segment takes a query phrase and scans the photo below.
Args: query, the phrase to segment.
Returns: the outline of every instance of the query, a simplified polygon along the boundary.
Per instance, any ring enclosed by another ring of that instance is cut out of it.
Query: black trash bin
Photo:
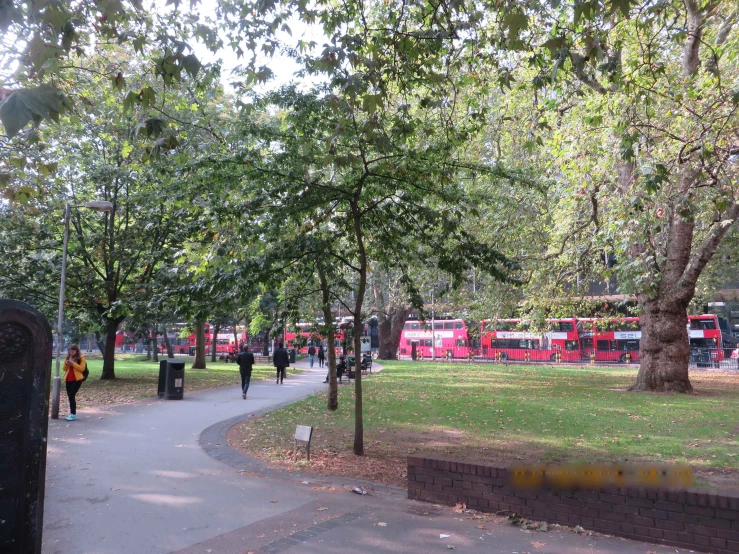
[[[160,365],[158,389],[158,396],[167,399],[183,399],[184,393],[184,361],[171,359],[161,360]]]
[[[296,350],[294,349],[290,349],[289,352],[289,363],[292,364],[296,363]]]

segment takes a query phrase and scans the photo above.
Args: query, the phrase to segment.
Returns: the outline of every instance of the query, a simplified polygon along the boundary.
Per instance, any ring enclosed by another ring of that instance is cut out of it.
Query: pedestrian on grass
[[[316,350],[315,346],[312,343],[308,350],[309,364],[311,368],[313,367],[315,358]]]
[[[325,353],[324,349],[322,344],[320,344],[318,349],[317,356],[319,364],[319,368],[320,368],[324,367]]]
[[[238,356],[237,360],[241,377],[242,389],[242,398],[246,400],[253,367],[255,363],[255,359],[253,353],[249,351],[249,347],[245,344],[242,348],[242,352]]]
[[[85,377],[84,373],[87,366],[85,358],[77,344],[74,344],[69,347],[67,356],[64,363],[65,381],[66,389],[69,401],[70,413],[66,418],[67,421],[73,421],[77,419],[76,412],[76,395],[80,388]]]
[[[282,342],[280,342],[277,349],[273,352],[273,364],[276,369],[277,384],[282,384],[284,379],[287,367],[289,367],[289,355]]]

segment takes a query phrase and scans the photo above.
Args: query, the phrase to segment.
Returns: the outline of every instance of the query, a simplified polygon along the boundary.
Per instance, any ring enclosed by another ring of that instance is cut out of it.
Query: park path
[[[235,469],[213,459],[199,446],[198,439],[202,430],[222,420],[296,401],[322,389],[325,369],[308,369],[308,362],[297,362],[304,373],[287,377],[280,387],[271,380],[252,383],[247,400],[242,400],[236,372],[234,387],[185,395],[182,401],[151,400],[133,405],[121,405],[99,410],[80,409],[78,421],[50,420],[43,544],[43,554],[105,554],[122,553],[139,554],[171,552],[314,501],[319,493],[277,480],[247,479]]]
[[[50,421],[49,435],[43,554],[272,554],[288,550],[289,554],[365,552],[376,554],[447,552],[452,548],[460,552],[502,554],[533,552],[540,554],[641,554],[658,548],[638,542],[592,535],[581,535],[554,527],[550,533],[524,534],[518,528],[472,514],[459,514],[448,508],[408,501],[403,490],[377,487],[364,496],[349,493],[352,483],[313,476],[286,476],[284,472],[264,470],[264,466],[223,445],[225,430],[236,420],[295,401],[324,388],[325,369],[307,369],[307,362],[297,363],[306,372],[288,377],[282,387],[269,380],[251,385],[248,400],[242,400],[238,386],[187,395],[183,401],[152,400],[133,405],[116,406],[102,410],[81,410],[77,422]],[[680,554],[688,551],[670,548]]]

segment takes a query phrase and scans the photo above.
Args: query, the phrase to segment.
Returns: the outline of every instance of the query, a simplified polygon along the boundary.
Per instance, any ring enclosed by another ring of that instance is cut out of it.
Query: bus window
[[[464,327],[464,326],[463,322],[455,322],[454,327],[456,329],[463,329]]]
[[[617,349],[621,351],[639,351],[639,340],[617,340]]]
[[[591,338],[581,338],[580,341],[582,350],[583,349],[592,349],[593,347],[593,339]]]
[[[425,323],[424,326],[424,330],[429,331],[433,330],[432,329],[432,327],[431,323]]]
[[[563,332],[573,332],[574,330],[574,326],[572,322],[559,322],[560,331]]]
[[[415,322],[411,324],[411,329],[414,330],[419,330],[419,327],[420,329],[419,323]]]
[[[411,324],[409,323],[405,323],[403,329],[406,330],[410,330],[411,328]]]
[[[577,351],[579,348],[578,341],[574,340],[569,340],[565,341],[565,350],[570,351]]]
[[[451,322],[445,322],[443,325],[443,329],[446,330],[452,330],[454,326],[455,325]]]
[[[410,339],[406,339],[406,345],[409,346],[411,345],[411,341]]]
[[[714,319],[694,319],[690,321],[690,329],[695,330],[716,330],[716,325]]]
[[[434,325],[434,330],[442,330],[443,328],[443,323],[441,322],[435,322]]]
[[[597,343],[597,350],[600,351],[608,351],[610,350],[609,346],[609,341],[607,340],[598,340]]]
[[[459,347],[465,347],[466,345],[466,340],[464,339],[457,339],[456,342],[456,346]]]
[[[431,347],[432,345],[432,341],[431,339],[427,339],[424,341],[424,345],[428,347]]]

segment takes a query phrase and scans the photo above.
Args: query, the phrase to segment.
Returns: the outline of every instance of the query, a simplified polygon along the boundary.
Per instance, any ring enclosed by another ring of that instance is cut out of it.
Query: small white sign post
[[[297,425],[294,440],[294,459],[297,460],[297,451],[299,443],[306,447],[306,452],[307,460],[310,461],[310,446],[312,435],[313,427],[311,426]]]

